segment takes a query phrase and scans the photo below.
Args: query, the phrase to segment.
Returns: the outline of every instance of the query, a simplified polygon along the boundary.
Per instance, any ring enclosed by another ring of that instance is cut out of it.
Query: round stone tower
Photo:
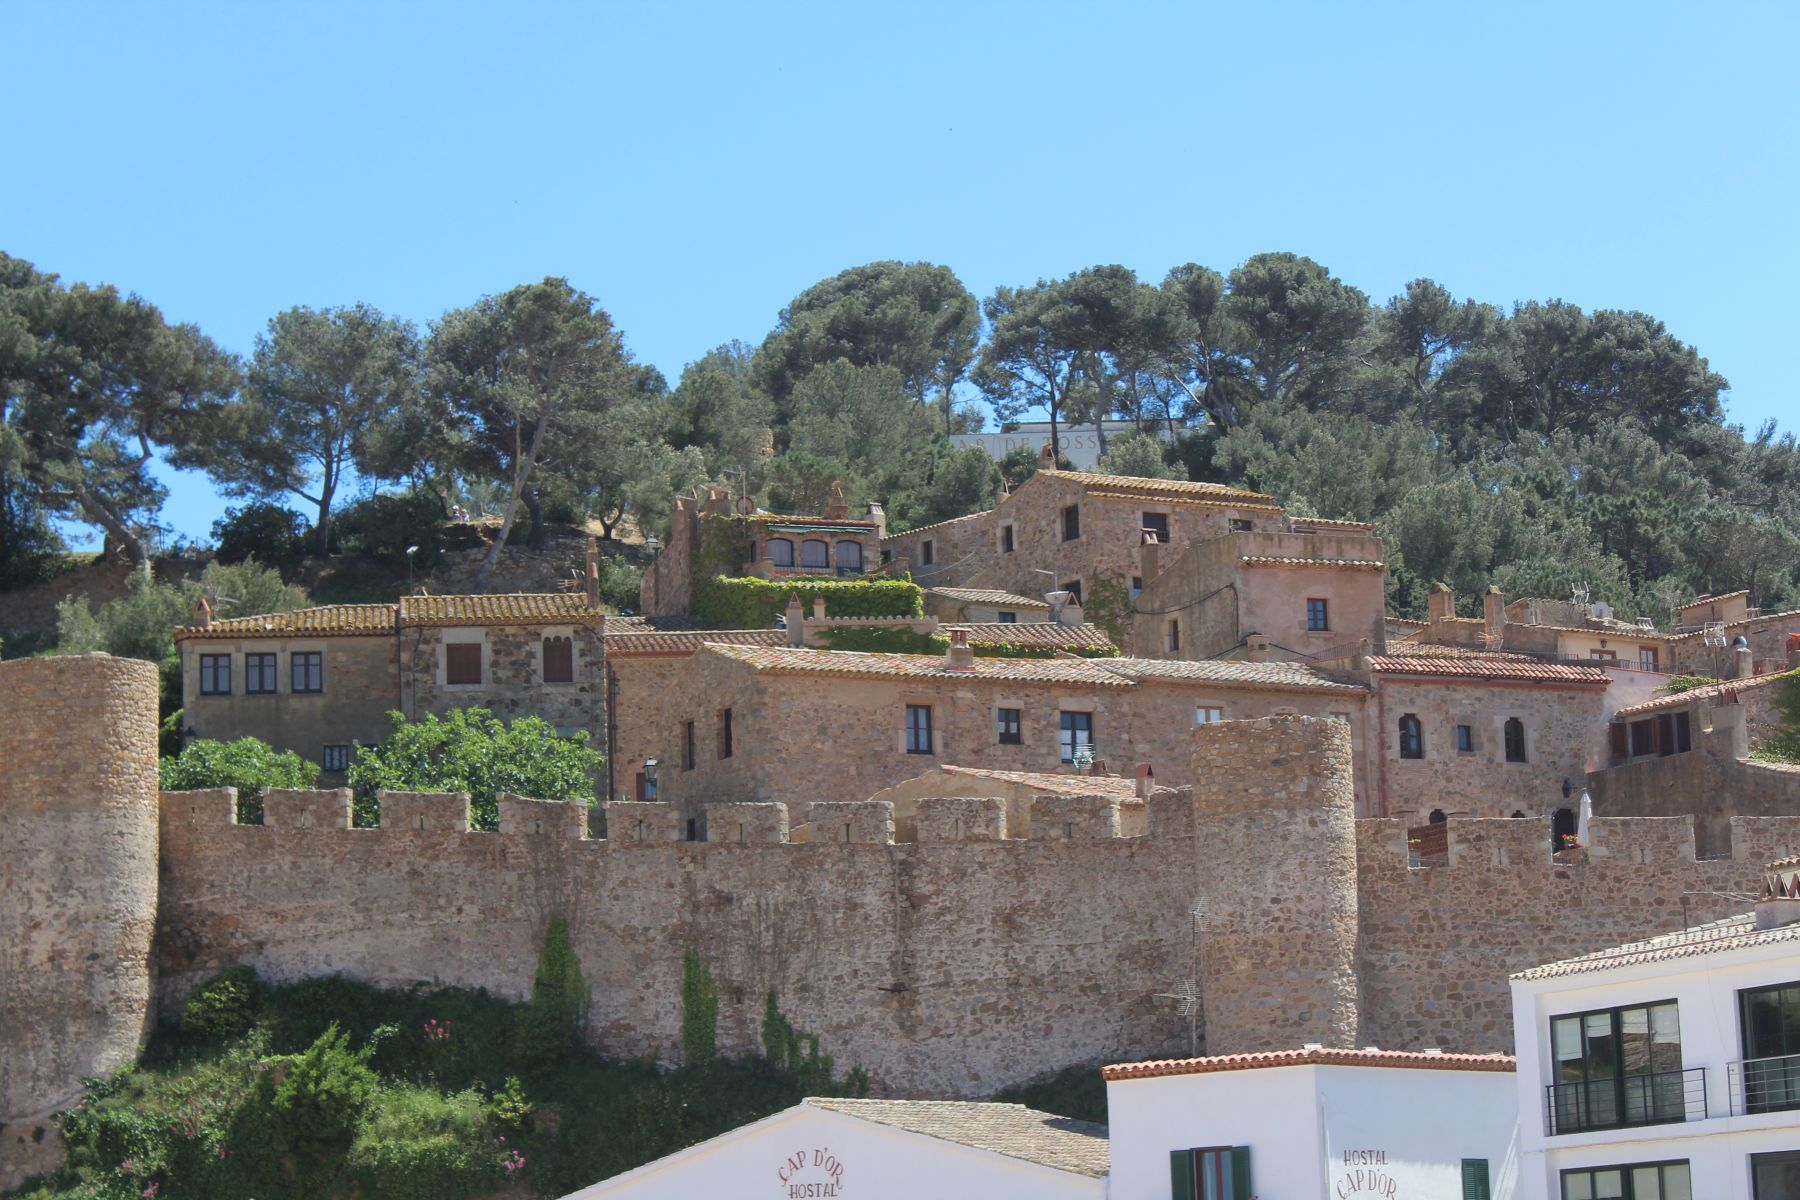
[[[60,1161],[62,1141],[48,1115],[79,1095],[81,1077],[105,1072],[135,1057],[150,1016],[150,945],[156,913],[158,867],[157,668],[148,662],[94,654],[0,662],[0,691],[8,709],[0,725],[0,963],[0,1191]]]
[[[1224,1054],[1298,1048],[1310,1042],[1338,1048],[1356,1045],[1359,1021],[1356,961],[1358,918],[1352,748],[1349,724],[1333,719],[1273,717],[1196,725],[1193,748],[1196,864],[1201,910],[1200,965],[1207,1054]]]

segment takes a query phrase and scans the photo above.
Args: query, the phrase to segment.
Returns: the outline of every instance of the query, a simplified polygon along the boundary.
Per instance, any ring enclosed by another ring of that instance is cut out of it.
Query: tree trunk
[[[320,496],[318,500],[318,515],[315,526],[313,553],[318,558],[328,558],[330,544],[329,525],[331,505],[335,488],[335,478],[328,472],[322,476]]]
[[[472,583],[477,590],[482,589],[497,563],[499,556],[509,537],[520,502],[539,457],[548,422],[547,417],[539,421],[533,434],[529,451],[515,461],[513,471],[514,479],[500,530],[476,571]]]
[[[542,501],[535,488],[527,488],[520,497],[527,509],[530,519],[527,541],[529,548],[540,551],[544,545],[545,535]]]
[[[109,538],[124,551],[133,570],[149,575],[151,571],[147,552],[140,538],[135,535],[118,515],[97,495],[84,485],[78,483],[72,485],[69,493],[87,516],[105,530]]]

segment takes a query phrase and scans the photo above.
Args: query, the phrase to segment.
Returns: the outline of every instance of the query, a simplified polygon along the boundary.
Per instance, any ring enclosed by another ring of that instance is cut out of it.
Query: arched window
[[[838,541],[836,545],[836,564],[841,570],[861,572],[863,568],[863,546],[857,541]]]
[[[1423,759],[1422,727],[1417,717],[1412,714],[1404,714],[1398,722],[1400,758],[1405,759]]]
[[[1515,810],[1511,815],[1511,817],[1517,819],[1526,817],[1524,811]]]
[[[570,683],[574,682],[573,661],[573,647],[570,637],[548,636],[542,640],[542,681],[547,684]]]
[[[1428,824],[1444,824],[1447,820],[1446,814],[1440,809],[1433,809],[1429,815],[1428,820]]]
[[[1515,717],[1507,719],[1504,725],[1504,749],[1506,762],[1523,763],[1527,761],[1525,729],[1521,720]]]
[[[765,558],[776,566],[791,567],[794,562],[794,547],[791,540],[784,538],[770,538],[765,544]]]
[[[829,566],[829,547],[823,539],[805,539],[801,545],[801,566],[809,568],[825,568]]]

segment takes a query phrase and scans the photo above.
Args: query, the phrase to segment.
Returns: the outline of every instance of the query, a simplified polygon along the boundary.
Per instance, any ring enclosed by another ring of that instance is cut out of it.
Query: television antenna
[[[1208,913],[1205,899],[1196,899],[1190,907],[1191,930],[1190,973],[1175,984],[1172,993],[1156,993],[1153,998],[1174,1000],[1177,1015],[1187,1017],[1189,1024],[1189,1058],[1197,1057],[1197,1026],[1202,997],[1199,982],[1199,941],[1202,923]]]
[[[1580,606],[1587,606],[1590,601],[1590,588],[1585,582],[1571,586],[1572,602]]]

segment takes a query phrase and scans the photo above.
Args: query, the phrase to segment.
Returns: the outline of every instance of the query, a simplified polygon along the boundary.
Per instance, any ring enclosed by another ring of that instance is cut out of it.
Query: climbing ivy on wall
[[[1116,645],[1125,645],[1134,609],[1129,587],[1123,576],[1110,572],[1098,572],[1090,579],[1089,594],[1084,597],[1083,612],[1087,620],[1102,627]]]
[[[909,580],[815,580],[803,578],[769,581],[752,578],[715,578],[694,594],[690,617],[702,628],[733,629],[769,628],[785,610],[790,596],[797,596],[809,612],[814,598],[824,598],[829,614],[841,617],[919,617],[923,615],[922,590]]]

